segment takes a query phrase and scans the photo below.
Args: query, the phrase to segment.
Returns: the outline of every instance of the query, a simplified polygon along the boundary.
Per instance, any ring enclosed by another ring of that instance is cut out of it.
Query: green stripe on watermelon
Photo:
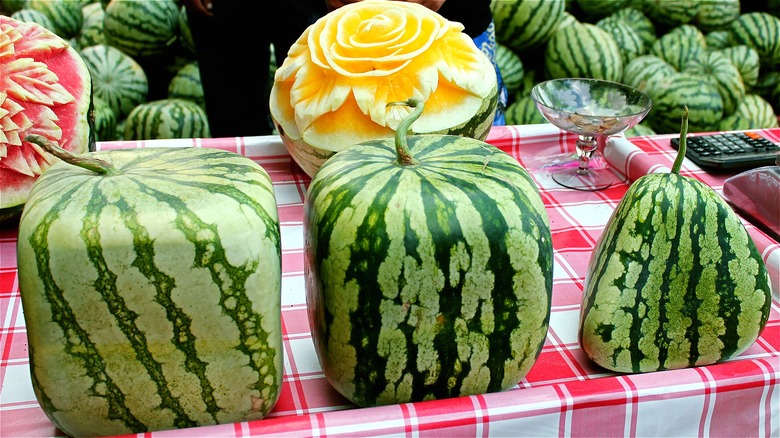
[[[271,181],[267,174],[251,160],[222,151],[194,148],[103,151],[92,156],[112,163],[108,178],[86,174],[60,162],[33,191],[20,224],[20,280],[26,317],[36,323],[28,325],[35,389],[44,410],[60,429],[71,435],[108,435],[194,426],[262,418],[275,404],[281,384],[281,328],[278,314],[280,278],[280,236]],[[68,241],[67,250],[52,244],[52,233]],[[114,184],[109,180],[118,177],[130,185]],[[211,208],[197,204],[208,198]],[[240,248],[252,240],[250,251]]]
[[[545,52],[545,70],[549,78],[562,78],[579,77],[617,81],[621,80],[623,73],[623,65],[621,52],[614,39],[609,33],[593,24],[585,23],[574,23],[555,32],[548,42]]]
[[[740,4],[740,0],[701,0],[697,16],[695,18],[694,22],[698,28],[705,32],[723,30],[727,30],[733,21],[739,17],[741,9]]]
[[[644,44],[644,48],[650,48],[657,38],[655,25],[641,10],[630,6],[615,11],[612,15],[627,23],[640,37]]]
[[[509,125],[519,125],[534,124],[549,123],[547,121],[538,109],[532,97],[529,95],[527,96],[523,96],[518,98],[508,106],[505,115],[506,123]]]
[[[659,27],[669,29],[674,27],[692,22],[697,15],[702,2],[698,0],[642,0],[641,5],[644,13],[655,23],[659,25]]]
[[[749,89],[756,85],[759,77],[760,67],[760,59],[758,53],[752,48],[746,45],[735,45],[737,46],[726,47],[717,51],[729,59],[739,71],[745,85]]]
[[[615,11],[626,7],[635,0],[573,0],[579,10],[577,13],[583,17],[583,21],[595,21],[611,14]]]
[[[758,53],[763,66],[768,69],[772,69],[780,63],[780,18],[765,12],[749,12],[741,15],[731,23],[730,31],[732,45],[737,45],[744,44],[755,49]]]
[[[104,28],[104,34],[107,42],[133,57],[143,57],[164,53],[169,46],[173,45],[178,36],[179,22],[179,7],[177,2],[172,0],[157,0],[153,1],[112,1],[105,7]]]
[[[647,91],[653,101],[653,108],[646,119],[651,128],[660,134],[676,133],[679,129],[679,121],[682,116],[682,108],[679,102],[687,102],[691,130],[695,132],[708,132],[717,130],[718,126],[723,115],[723,102],[719,92],[713,85],[702,81],[699,77],[684,73],[676,73],[655,83],[655,86]]]
[[[205,101],[197,62],[191,62],[179,69],[175,76],[171,80],[168,86],[168,98],[189,100],[205,108]]]
[[[624,67],[622,82],[647,93],[651,90],[655,88],[655,84],[676,73],[675,68],[659,57],[652,55],[644,55],[635,58]]]
[[[495,62],[498,67],[507,90],[508,95],[513,95],[521,86],[524,74],[524,68],[520,56],[507,46],[498,42],[495,51]]]
[[[717,50],[725,48],[731,46],[730,36],[730,32],[725,30],[715,31],[709,32],[705,34],[705,38],[706,46],[708,50]]]
[[[729,58],[724,55],[717,52],[709,51],[705,51],[695,58],[688,61],[683,68],[683,72],[696,76],[714,86],[718,91],[722,99],[723,105],[723,113],[728,114],[733,113],[746,94],[746,89],[739,71]]]
[[[490,3],[496,30],[496,38],[499,43],[505,44],[517,52],[543,45],[551,36],[555,30],[559,21],[563,18],[566,4],[563,0],[509,0],[505,1],[494,1]]]
[[[761,256],[739,218],[720,195],[701,181],[678,175],[685,152],[685,138],[687,134],[687,113],[684,112],[680,146],[670,174],[648,174],[632,184],[610,218],[594,249],[588,268],[581,314],[579,336],[584,352],[599,365],[614,371],[631,373],[674,369],[710,364],[733,357],[746,350],[757,338],[768,320],[771,301],[769,276]]]
[[[772,105],[764,98],[755,94],[746,94],[733,113],[729,114],[721,120],[718,128],[725,131],[734,130],[763,129],[774,128],[778,128],[778,116],[775,112]]]
[[[149,89],[147,76],[141,65],[130,56],[115,47],[104,44],[99,44],[84,48],[80,52],[90,71],[93,79],[93,90],[95,95],[107,103],[115,113],[118,119],[123,119],[138,105],[146,101]]]
[[[205,138],[210,136],[207,117],[204,109],[192,101],[181,99],[163,99],[154,101],[145,102],[135,107],[126,118],[123,135],[126,140],[138,140],[184,138]]]
[[[612,36],[620,50],[624,68],[632,60],[637,57],[645,54],[646,50],[644,43],[639,35],[633,30],[629,24],[613,15],[603,18],[595,24],[606,31]]]
[[[82,11],[84,19],[81,29],[77,37],[78,44],[81,49],[95,45],[105,43],[105,39],[103,29],[104,10],[102,4],[97,3],[90,3],[82,7]]]
[[[17,11],[10,15],[11,18],[19,21],[26,22],[36,23],[50,30],[52,30],[54,27],[50,19],[43,12],[32,9],[27,8]]]
[[[94,107],[92,112],[94,117],[94,129],[96,141],[108,141],[116,139],[117,125],[117,117],[113,110],[101,99],[96,96],[93,100]]]
[[[706,40],[702,32],[692,25],[682,25],[673,29],[656,40],[654,44],[648,49],[648,54],[659,57],[674,67],[676,70],[681,71],[686,63],[691,59],[698,57],[700,53],[704,52],[706,48]]]
[[[49,29],[64,39],[68,39],[76,37],[81,29],[83,22],[83,15],[80,2],[68,0],[30,0],[26,3],[26,7],[32,9],[40,11],[48,17],[53,27]]]

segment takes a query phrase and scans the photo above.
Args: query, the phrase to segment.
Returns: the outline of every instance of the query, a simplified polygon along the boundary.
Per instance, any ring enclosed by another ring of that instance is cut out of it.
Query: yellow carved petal
[[[390,137],[395,133],[391,129],[375,124],[365,123],[365,117],[353,98],[350,96],[342,106],[336,110],[320,117],[303,133],[302,137],[305,142],[324,150],[339,151],[357,143],[378,138]]]
[[[303,66],[298,70],[295,81],[290,91],[290,101],[295,111],[295,120],[299,130],[304,131],[319,117],[335,110],[341,106],[350,94],[351,86],[342,78],[333,72],[320,69],[313,65],[309,64]]]

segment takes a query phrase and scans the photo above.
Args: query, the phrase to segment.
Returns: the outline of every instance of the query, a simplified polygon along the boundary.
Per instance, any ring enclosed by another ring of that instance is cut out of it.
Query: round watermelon
[[[192,101],[181,99],[162,99],[142,103],[132,110],[125,121],[123,136],[124,140],[140,140],[186,138],[202,138],[210,136],[207,117],[204,109]]]

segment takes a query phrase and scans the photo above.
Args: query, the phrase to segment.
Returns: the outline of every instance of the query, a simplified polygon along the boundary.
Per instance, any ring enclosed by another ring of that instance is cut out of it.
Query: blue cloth
[[[505,125],[505,112],[507,105],[508,97],[508,93],[502,77],[495,59],[496,48],[497,44],[495,36],[495,28],[494,23],[492,20],[486,30],[481,34],[473,38],[475,44],[491,61],[494,67],[497,76],[498,84],[498,103],[493,125]]]

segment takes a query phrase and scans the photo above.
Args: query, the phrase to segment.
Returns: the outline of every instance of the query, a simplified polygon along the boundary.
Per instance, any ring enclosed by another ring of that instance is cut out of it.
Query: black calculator
[[[774,143],[756,132],[738,132],[734,133],[696,135],[688,135],[687,140],[686,157],[701,167],[708,169],[745,169],[777,164],[778,157],[780,153],[780,145]],[[679,137],[671,138],[671,143],[674,148],[679,148]]]

